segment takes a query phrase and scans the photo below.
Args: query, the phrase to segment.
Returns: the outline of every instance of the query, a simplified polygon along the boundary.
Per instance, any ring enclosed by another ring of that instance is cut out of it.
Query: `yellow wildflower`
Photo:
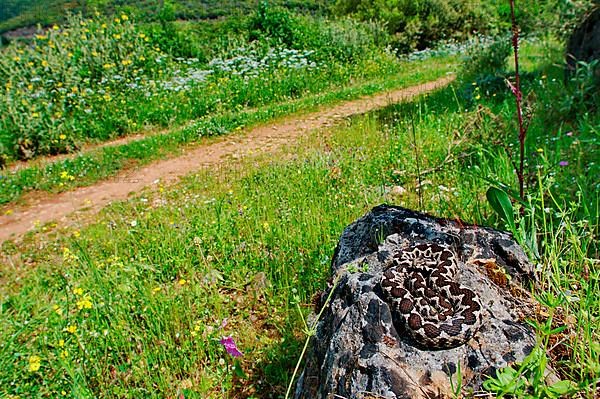
[[[158,286],[154,288],[153,288],[152,292],[155,293],[160,291],[162,289],[160,288],[162,287]]]
[[[55,24],[56,25],[53,25],[52,29],[55,30],[59,30],[59,26]]]
[[[113,34],[113,38],[117,40],[121,39],[121,35],[119,34]]]
[[[101,28],[106,29],[107,28],[107,24],[105,23],[104,22],[101,26]]]
[[[180,279],[178,282],[180,286],[181,285],[182,286],[186,284],[188,282],[184,279]]]
[[[60,140],[64,140],[66,139],[66,135],[64,134],[60,134],[59,137]]]
[[[62,308],[59,308],[61,307],[57,305],[53,305],[53,308],[54,312],[60,316],[62,316],[63,312]]]
[[[63,247],[63,259],[68,262],[70,262],[74,261],[78,259],[78,257],[71,252],[69,248],[65,247]]]
[[[33,90],[33,85],[32,84],[28,84],[27,88],[29,89],[27,90]]]
[[[58,343],[59,348],[60,347],[64,347],[65,343],[64,339],[60,339]]]
[[[33,118],[37,118],[41,115],[37,112],[33,112],[32,115]]]
[[[29,357],[29,366],[28,368],[30,372],[35,372],[39,370],[41,366],[41,359],[40,357],[36,355],[33,355]]]
[[[77,332],[77,326],[75,325],[68,325],[65,329],[65,331],[69,333],[74,334]]]
[[[92,303],[89,294],[85,294],[82,298],[77,301],[76,304],[79,310],[87,309],[91,309],[92,307]]]
[[[84,295],[83,294],[84,292],[82,288],[78,287],[73,289],[73,293],[78,296]]]
[[[92,51],[91,54],[91,55],[95,57],[99,55],[98,54],[96,51]]]
[[[63,359],[67,358],[69,353],[68,352],[67,350],[62,350],[64,351],[61,351],[60,355],[59,355],[61,359]]]
[[[14,56],[16,57],[13,57],[13,60],[16,62],[18,62],[22,59],[18,56]]]
[[[127,15],[126,14],[122,14],[121,17],[121,18],[123,21],[127,21],[129,19]]]
[[[121,22],[120,18],[116,17],[114,20],[115,23],[120,23]]]
[[[48,67],[49,64],[48,63],[46,60],[42,60],[41,64],[43,68],[44,67]]]
[[[74,176],[70,175],[67,171],[63,171],[62,173],[61,171],[60,178],[63,180],[67,180],[72,181],[76,178]]]

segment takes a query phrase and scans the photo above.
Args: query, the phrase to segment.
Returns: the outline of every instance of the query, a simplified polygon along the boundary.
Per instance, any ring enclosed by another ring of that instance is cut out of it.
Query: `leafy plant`
[[[265,1],[261,1],[256,11],[250,19],[248,28],[250,33],[249,37],[250,41],[265,38],[273,40],[277,43],[282,43],[288,46],[292,46],[296,42],[297,30],[297,21],[290,13],[283,9],[274,7]]]
[[[497,37],[491,41],[483,40],[470,48],[467,53],[467,59],[461,72],[461,79],[466,82],[475,81],[479,81],[491,77],[496,77],[504,78],[506,74],[506,70],[508,58],[511,52],[510,40],[505,37]]]
[[[514,216],[514,211],[512,203],[510,198],[507,193],[503,190],[497,187],[491,186],[486,193],[486,197],[492,208],[507,224],[513,234],[516,233],[516,226]]]
[[[572,119],[576,113],[587,112],[593,112],[598,109],[598,104],[600,104],[600,60],[594,60],[590,62],[578,61],[576,65],[575,71],[570,73],[569,78],[570,83],[569,90],[564,96],[558,111]]]
[[[549,292],[537,297],[539,301],[548,307],[550,314],[544,323],[533,323],[541,337],[539,346],[534,347],[530,354],[519,364],[509,366],[497,371],[495,376],[484,381],[483,387],[493,393],[497,394],[499,398],[506,397],[533,399],[543,398],[556,399],[577,391],[577,386],[570,380],[560,380],[549,383],[547,381],[549,363],[545,349],[548,344],[548,340],[552,335],[562,332],[567,326],[552,327],[553,321],[552,313],[562,301]]]

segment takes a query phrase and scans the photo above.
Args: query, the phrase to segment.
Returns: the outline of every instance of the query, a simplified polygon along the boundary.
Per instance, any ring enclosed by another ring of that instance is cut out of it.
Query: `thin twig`
[[[292,377],[289,384],[286,392],[285,399],[288,399],[296,376],[309,344],[311,337],[315,335],[316,331],[317,325],[321,317],[323,312],[328,305],[339,282],[341,275],[338,275],[335,279],[332,286],[330,291],[319,313],[314,321],[313,325],[306,331],[307,335],[303,348],[297,363],[293,372]]]

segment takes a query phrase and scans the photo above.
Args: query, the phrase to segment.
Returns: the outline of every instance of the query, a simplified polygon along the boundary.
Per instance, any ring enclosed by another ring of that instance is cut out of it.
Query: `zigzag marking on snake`
[[[458,263],[454,253],[448,247],[434,243],[418,243],[409,249],[401,250],[394,254],[392,265],[384,271],[381,281],[381,285],[387,301],[395,312],[403,318],[406,330],[415,341],[426,348],[435,349],[451,348],[462,345],[471,338],[481,325],[481,304],[477,295],[471,290],[454,281],[458,268]]]

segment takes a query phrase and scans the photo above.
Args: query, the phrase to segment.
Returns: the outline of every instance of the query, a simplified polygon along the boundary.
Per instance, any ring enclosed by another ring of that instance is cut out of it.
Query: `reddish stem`
[[[518,49],[519,29],[516,22],[514,0],[510,0],[512,27],[512,41],[514,52],[515,74],[515,78],[514,93],[516,102],[519,130],[520,159],[519,163],[519,167],[516,171],[518,177],[520,198],[524,200],[524,157],[526,130],[524,126],[522,112],[522,92],[520,86],[520,80],[518,58]]]

